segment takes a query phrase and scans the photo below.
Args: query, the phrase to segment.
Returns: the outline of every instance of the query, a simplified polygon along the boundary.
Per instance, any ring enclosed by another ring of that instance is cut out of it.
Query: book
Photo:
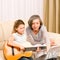
[[[44,48],[45,50],[47,46],[45,45],[47,44],[40,45],[42,44],[35,44],[37,45],[33,45],[30,47],[25,47],[25,50],[28,51],[36,51],[37,47],[41,48],[43,50]]]

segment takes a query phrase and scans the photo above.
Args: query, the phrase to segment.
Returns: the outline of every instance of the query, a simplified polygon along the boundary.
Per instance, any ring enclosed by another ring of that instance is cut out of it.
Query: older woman
[[[49,39],[47,38],[48,35],[47,35],[47,30],[43,23],[42,23],[42,21],[39,15],[32,15],[28,21],[28,24],[29,26],[26,28],[26,31],[27,31],[27,37],[28,37],[28,41],[31,42],[32,45],[37,45],[37,51],[36,50],[35,57],[36,57],[36,60],[45,60],[45,56],[47,55],[45,53],[48,50],[48,47],[50,47],[50,42],[49,42]],[[39,44],[47,44],[47,49],[46,50],[42,50],[42,49],[38,48],[39,46],[38,46]],[[38,45],[37,45],[38,44]]]

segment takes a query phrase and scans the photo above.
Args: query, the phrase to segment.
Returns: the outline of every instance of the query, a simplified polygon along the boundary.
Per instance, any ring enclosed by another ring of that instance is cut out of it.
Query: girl
[[[41,19],[39,15],[32,15],[28,21],[28,25],[29,25],[26,30],[27,32],[27,34],[29,42],[31,42],[32,45],[36,45],[38,46],[37,49],[37,51],[35,55],[36,59],[37,60],[45,60],[45,55],[46,57],[44,50],[42,50],[38,48],[39,46],[38,45],[41,44],[47,44],[47,51],[49,46],[50,48],[50,43],[48,39],[47,38],[47,30],[45,26],[43,24]]]
[[[25,23],[21,20],[16,20],[13,28],[13,32],[11,37],[10,37],[8,41],[8,45],[15,47],[17,47],[21,49],[19,50],[24,50],[25,46],[26,48],[28,43],[28,46],[33,46],[26,40],[25,27]],[[17,60],[33,60],[32,57],[27,57],[24,56],[21,58]]]

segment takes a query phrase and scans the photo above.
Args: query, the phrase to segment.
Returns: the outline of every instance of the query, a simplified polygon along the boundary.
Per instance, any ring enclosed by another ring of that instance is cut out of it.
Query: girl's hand
[[[22,46],[20,46],[20,50],[24,50],[26,49]]]

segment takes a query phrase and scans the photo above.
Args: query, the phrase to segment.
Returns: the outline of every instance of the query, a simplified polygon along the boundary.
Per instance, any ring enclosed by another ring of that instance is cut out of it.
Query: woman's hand
[[[55,41],[51,39],[50,42],[51,46],[56,46],[56,45]]]
[[[36,51],[39,52],[41,51],[41,48],[39,47],[38,46]]]

